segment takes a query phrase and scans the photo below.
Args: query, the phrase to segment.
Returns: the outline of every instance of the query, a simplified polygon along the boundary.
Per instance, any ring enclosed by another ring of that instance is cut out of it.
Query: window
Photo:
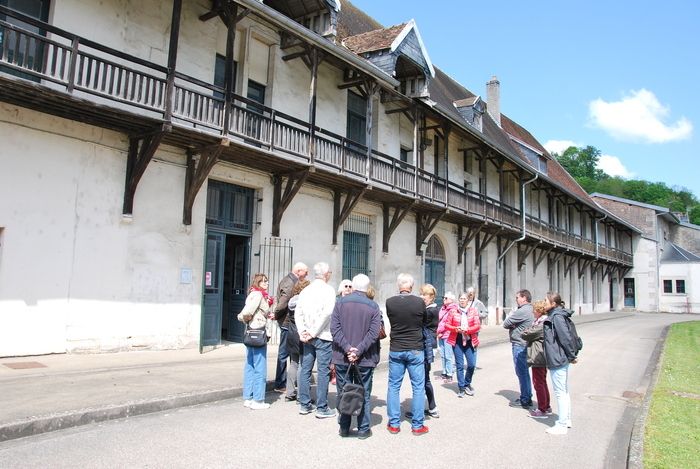
[[[545,157],[541,156],[539,156],[537,162],[538,160],[538,169],[541,173],[545,174],[549,173],[547,171],[547,161]]]
[[[225,73],[226,59],[224,55],[216,54],[215,62],[214,79],[213,84],[217,87],[224,89],[225,87]],[[233,63],[233,75],[232,79],[235,87],[237,72],[237,68],[238,64],[235,60]],[[214,94],[215,97],[223,99],[224,97],[223,92],[215,91]]]
[[[44,64],[44,42],[34,39],[23,33],[18,33],[8,29],[3,29],[0,33],[0,51],[5,51],[4,55],[6,61],[26,69],[38,72],[43,72]],[[0,5],[8,7],[40,21],[48,22],[49,0],[0,0]],[[35,26],[30,25],[12,17],[0,15],[0,19],[18,27],[44,37],[46,32]],[[0,71],[26,79],[39,82],[39,77],[0,66]]]
[[[673,284],[672,280],[663,280],[663,289],[664,293],[673,293]]]
[[[676,293],[679,294],[685,294],[685,280],[676,280]]]
[[[464,151],[463,156],[463,160],[464,172],[471,174],[472,174],[473,168],[473,160],[468,153],[468,151]]]
[[[348,92],[347,115],[347,125],[346,134],[348,139],[361,145],[366,146],[366,123],[367,103],[366,99],[350,91]]]
[[[344,279],[351,279],[356,275],[360,273],[370,275],[369,264],[369,255],[370,245],[369,238],[371,225],[371,221],[369,217],[355,214],[351,214],[344,224],[343,233],[343,257],[342,274]]]
[[[403,162],[408,163],[409,155],[410,152],[411,154],[413,150],[411,149],[406,149],[402,147],[400,150],[400,160]]]

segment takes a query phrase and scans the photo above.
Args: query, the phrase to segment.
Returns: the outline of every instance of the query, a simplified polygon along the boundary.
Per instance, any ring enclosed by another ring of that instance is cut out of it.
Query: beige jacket
[[[261,292],[257,291],[252,291],[247,297],[244,307],[237,317],[238,320],[246,324],[251,328],[257,329],[265,327],[267,323],[267,315],[272,310],[267,301],[265,301]]]

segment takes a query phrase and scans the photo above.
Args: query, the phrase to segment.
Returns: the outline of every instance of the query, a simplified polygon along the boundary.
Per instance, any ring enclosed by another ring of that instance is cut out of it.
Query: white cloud
[[[618,157],[603,154],[601,155],[597,164],[597,168],[603,170],[607,174],[611,176],[619,176],[625,178],[630,178],[634,176],[634,173],[630,172],[622,163]]]
[[[641,89],[615,102],[607,102],[599,98],[589,103],[589,114],[593,125],[602,129],[615,138],[620,140],[647,143],[663,143],[687,139],[691,136],[693,128],[692,123],[683,116],[674,123],[667,124],[663,122],[669,115],[669,108],[661,104],[653,93],[645,89]]]
[[[550,153],[562,154],[565,150],[571,146],[579,147],[583,146],[570,140],[549,140],[544,144],[544,148]]]

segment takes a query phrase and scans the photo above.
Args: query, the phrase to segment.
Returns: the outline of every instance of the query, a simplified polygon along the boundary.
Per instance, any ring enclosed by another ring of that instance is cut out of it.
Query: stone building
[[[662,207],[599,193],[594,193],[590,196],[602,207],[638,228],[641,232],[641,236],[633,240],[634,266],[623,279],[625,307],[643,311],[680,312],[700,312],[700,256],[697,249],[700,244],[700,226],[680,221],[669,209]]]
[[[396,273],[409,272],[420,282],[433,282],[440,293],[476,285],[494,323],[512,303],[515,290],[528,287],[537,298],[554,289],[575,309],[584,314],[620,308],[623,300],[619,282],[633,265],[632,250],[638,229],[597,206],[525,128],[501,113],[498,79],[489,80],[486,100],[457,83],[432,63],[415,21],[385,28],[349,3],[330,0],[31,0],[4,0],[0,2],[0,207],[0,356],[50,353],[218,346],[241,339],[242,326],[235,320],[254,272],[267,272],[274,286],[296,260],[330,262],[335,280],[367,272],[377,289],[380,303],[395,292]]]

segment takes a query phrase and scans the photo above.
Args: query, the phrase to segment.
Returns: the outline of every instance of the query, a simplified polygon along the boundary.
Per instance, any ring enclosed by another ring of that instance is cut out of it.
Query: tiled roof
[[[378,29],[345,38],[341,43],[346,47],[357,54],[361,54],[373,51],[388,49],[396,38],[403,30],[408,23],[401,23],[403,24],[393,26],[386,28]]]
[[[356,7],[349,1],[343,0],[341,9],[339,15],[337,27],[337,38],[339,42],[348,37],[357,35],[382,28],[384,26]]]

